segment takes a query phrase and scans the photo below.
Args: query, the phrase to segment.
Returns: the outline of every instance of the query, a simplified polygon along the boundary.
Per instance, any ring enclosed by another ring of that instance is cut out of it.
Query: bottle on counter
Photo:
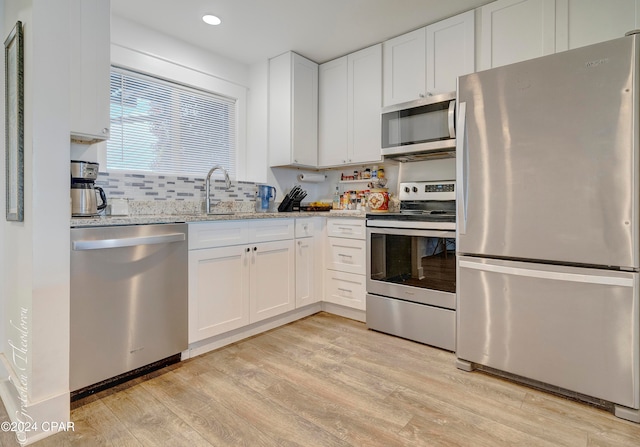
[[[340,187],[336,186],[336,190],[333,197],[332,208],[332,209],[337,210],[339,210],[341,205],[340,200],[341,200],[339,192],[339,188]]]

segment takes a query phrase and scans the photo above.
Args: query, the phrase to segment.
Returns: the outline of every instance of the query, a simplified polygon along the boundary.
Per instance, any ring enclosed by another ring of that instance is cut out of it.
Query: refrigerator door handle
[[[455,119],[456,100],[452,100],[449,104],[448,113],[448,123],[450,138],[456,138]]]
[[[512,267],[490,264],[472,262],[461,260],[458,266],[476,270],[525,277],[556,280],[582,283],[630,287],[634,287],[634,282],[633,278],[626,278],[610,276],[590,275],[539,270],[526,268]]]
[[[466,234],[467,210],[467,175],[468,171],[467,167],[468,159],[466,135],[466,102],[461,102],[458,106],[458,116],[457,125],[458,135],[456,141],[456,167],[457,189],[457,226],[458,234]]]

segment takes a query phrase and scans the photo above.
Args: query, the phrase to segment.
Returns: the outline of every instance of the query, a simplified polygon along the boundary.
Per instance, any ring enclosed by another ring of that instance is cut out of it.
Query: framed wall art
[[[4,43],[5,51],[5,135],[6,169],[6,220],[22,222],[24,218],[24,79],[23,40],[22,23],[18,21]]]

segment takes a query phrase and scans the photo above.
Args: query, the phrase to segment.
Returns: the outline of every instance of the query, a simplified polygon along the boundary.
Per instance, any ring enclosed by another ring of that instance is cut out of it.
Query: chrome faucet
[[[206,213],[209,214],[211,206],[210,199],[210,188],[211,176],[214,171],[219,169],[223,172],[225,179],[225,189],[228,190],[231,188],[231,182],[227,171],[223,167],[219,165],[214,165],[209,171],[206,177],[205,183],[206,205],[205,204]]]

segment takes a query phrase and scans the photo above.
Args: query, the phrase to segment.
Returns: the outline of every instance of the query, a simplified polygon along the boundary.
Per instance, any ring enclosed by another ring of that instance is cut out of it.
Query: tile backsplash
[[[152,200],[159,201],[172,200],[201,201],[205,199],[205,179],[198,177],[170,176],[150,174],[128,173],[115,171],[111,171],[106,173],[100,172],[95,184],[103,188],[108,198],[121,198],[136,201],[148,201]],[[225,190],[224,180],[212,178],[211,187],[211,202],[230,201],[255,201],[256,184],[252,182],[232,182],[230,191]]]
[[[104,189],[109,204],[107,212],[109,215],[113,205],[126,210],[126,214],[135,215],[162,214],[192,214],[201,212],[204,208],[205,192],[205,179],[200,177],[170,176],[164,175],[132,173],[112,171],[106,173],[100,172],[96,184]],[[231,182],[231,188],[226,191],[224,180],[212,178],[211,187],[211,204],[213,208],[225,211],[243,212],[252,211],[255,206],[256,183],[251,182]]]

